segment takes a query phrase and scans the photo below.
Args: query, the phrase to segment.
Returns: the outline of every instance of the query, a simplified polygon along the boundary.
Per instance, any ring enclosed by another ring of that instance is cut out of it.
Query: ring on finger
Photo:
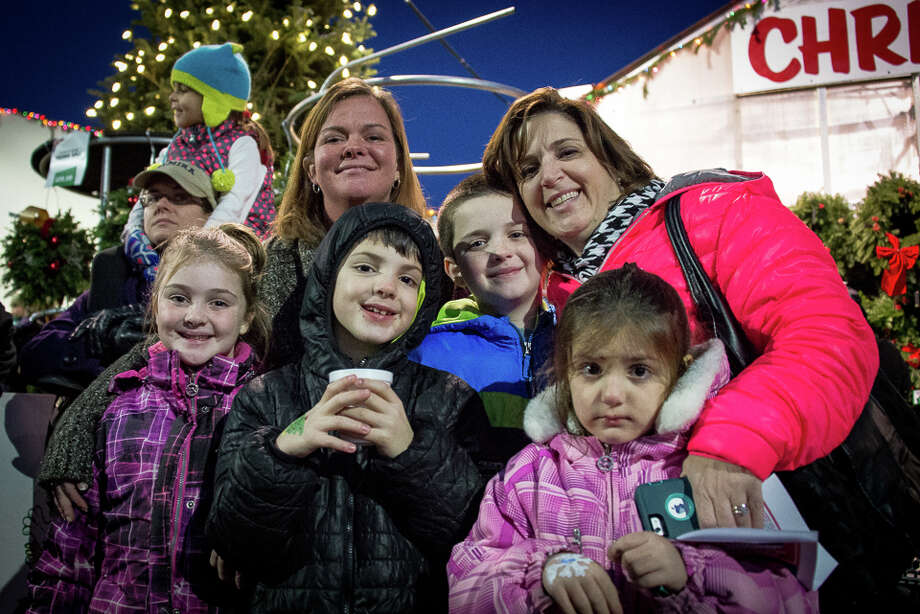
[[[745,503],[740,503],[732,506],[731,510],[733,515],[739,518],[744,516],[749,513],[749,506]]]

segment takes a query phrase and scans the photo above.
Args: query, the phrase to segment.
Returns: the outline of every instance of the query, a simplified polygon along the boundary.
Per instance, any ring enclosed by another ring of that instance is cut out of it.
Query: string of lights
[[[724,14],[723,18],[701,33],[689,40],[685,40],[665,50],[638,70],[621,79],[604,81],[596,85],[585,97],[588,102],[595,103],[605,96],[618,91],[628,86],[641,83],[643,87],[643,95],[647,95],[648,82],[658,73],[664,63],[675,57],[680,52],[691,51],[696,54],[702,46],[711,46],[717,35],[723,28],[730,30],[737,26],[744,26],[749,18],[756,22],[769,3],[776,11],[779,7],[779,0],[760,0],[741,4]]]
[[[44,127],[59,128],[66,131],[86,131],[101,137],[102,131],[91,126],[60,120],[52,120],[47,118],[44,114],[12,108],[0,107],[0,116],[19,116],[31,121],[40,121]]]

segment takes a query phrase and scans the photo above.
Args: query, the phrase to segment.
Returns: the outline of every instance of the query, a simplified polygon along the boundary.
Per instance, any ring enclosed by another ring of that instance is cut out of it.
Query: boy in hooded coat
[[[440,305],[441,255],[431,227],[418,215],[401,206],[374,203],[350,209],[332,227],[320,245],[308,277],[301,314],[304,354],[300,361],[269,372],[253,381],[237,398],[226,427],[217,466],[216,494],[207,529],[218,554],[255,584],[248,606],[251,612],[345,612],[349,611],[426,612],[447,610],[445,566],[452,545],[462,539],[474,519],[484,481],[472,457],[489,425],[478,394],[458,377],[407,360],[407,353],[423,339]],[[340,268],[352,249],[371,232],[388,227],[409,236],[419,248],[424,291],[415,318],[405,332],[356,364],[341,349],[335,329],[339,324],[333,312],[333,296]],[[407,449],[390,459],[373,446],[359,447],[351,454],[320,447],[302,459],[285,453],[277,445],[279,434],[324,397],[330,371],[354,366],[390,370],[394,377],[391,387],[402,403],[414,436]]]

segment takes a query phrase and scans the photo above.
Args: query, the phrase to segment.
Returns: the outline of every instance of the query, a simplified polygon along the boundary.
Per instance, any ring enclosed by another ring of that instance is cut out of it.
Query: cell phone
[[[699,528],[689,480],[685,477],[664,480],[639,485],[636,489],[635,500],[643,528],[667,538],[675,538],[682,534]]]

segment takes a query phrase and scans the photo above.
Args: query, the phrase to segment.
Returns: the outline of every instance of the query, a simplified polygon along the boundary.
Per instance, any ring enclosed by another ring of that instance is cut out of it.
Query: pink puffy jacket
[[[773,471],[792,469],[827,454],[844,440],[866,401],[879,365],[874,335],[840,279],[834,261],[818,238],[781,203],[769,178],[761,173],[703,171],[673,177],[653,206],[646,209],[611,249],[601,270],[614,269],[629,261],[664,278],[680,292],[690,317],[694,344],[706,338],[665,230],[664,205],[673,194],[681,194],[681,214],[691,242],[705,270],[726,299],[750,340],[762,355],[706,404],[687,447],[690,453],[733,463],[747,468],[763,480]],[[560,310],[579,283],[573,278],[551,270],[543,278],[543,295]]]

